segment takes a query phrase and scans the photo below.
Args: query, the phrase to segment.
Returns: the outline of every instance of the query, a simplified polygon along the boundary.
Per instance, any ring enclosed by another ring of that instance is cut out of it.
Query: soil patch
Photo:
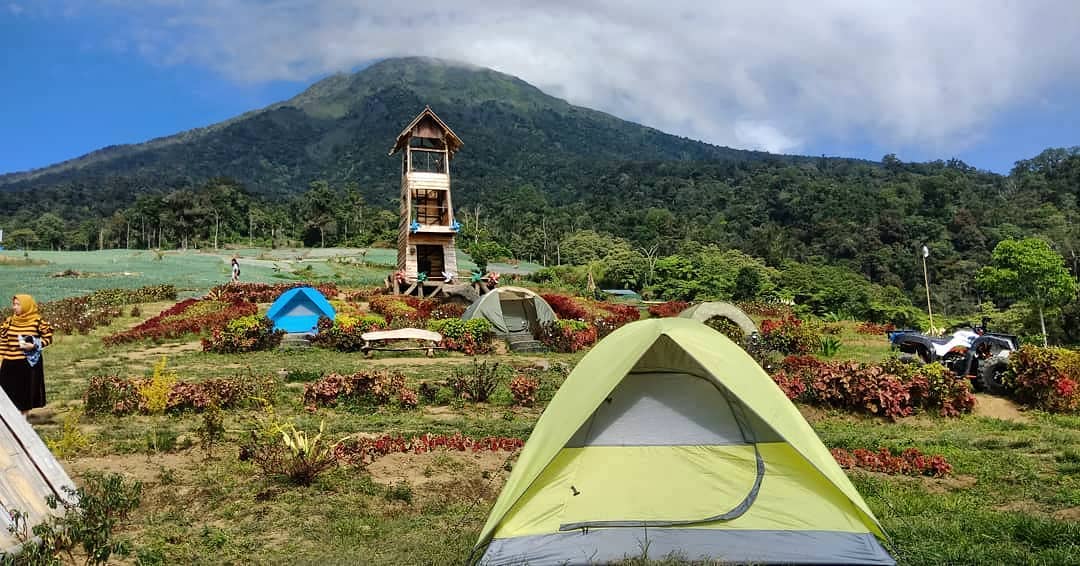
[[[1052,517],[1058,520],[1065,521],[1080,521],[1080,507],[1070,507],[1072,508],[1063,509],[1052,513]]]
[[[946,493],[968,489],[976,485],[977,479],[973,476],[965,475],[941,478],[923,477],[917,479],[922,480],[925,488],[932,493]]]
[[[146,349],[132,352],[128,354],[129,359],[153,359],[185,352],[198,351],[202,351],[202,345],[200,341],[161,345]]]
[[[1030,417],[1022,413],[1019,406],[1010,400],[1005,398],[984,394],[976,394],[977,401],[973,411],[975,415],[1022,423],[1027,423],[1031,421]]]
[[[421,497],[465,499],[477,497],[491,498],[498,493],[509,473],[503,468],[513,453],[484,451],[473,452],[440,451],[431,453],[415,454],[394,453],[381,457],[366,468],[374,481],[389,486],[405,482]]]
[[[146,454],[135,454],[113,455],[98,457],[79,457],[61,462],[74,479],[88,472],[96,472],[115,473],[147,483],[157,483],[162,470],[172,470],[178,473],[189,468],[202,460],[202,452],[180,451],[179,452],[157,453],[148,458]]]
[[[462,415],[450,406],[427,406],[423,408],[425,416],[437,421],[453,421],[462,418]]]

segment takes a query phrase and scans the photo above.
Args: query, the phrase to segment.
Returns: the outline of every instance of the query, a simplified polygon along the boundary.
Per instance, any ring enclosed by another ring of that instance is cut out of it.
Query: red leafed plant
[[[598,338],[602,338],[619,327],[633,321],[638,320],[640,313],[635,307],[629,305],[599,301],[595,301],[580,297],[555,294],[545,294],[541,296],[547,301],[559,318],[563,320],[573,320],[587,323],[596,328]]]
[[[510,381],[509,387],[514,399],[514,404],[521,406],[531,406],[535,401],[535,394],[539,387],[539,380],[520,375]]]
[[[365,467],[380,457],[392,453],[406,453],[421,454],[440,450],[465,452],[496,451],[513,452],[524,446],[524,441],[518,438],[506,437],[495,437],[471,438],[458,433],[453,435],[436,435],[424,434],[406,439],[402,436],[386,435],[373,438],[350,438],[338,444],[335,449],[338,458],[342,461],[358,467]]]
[[[772,377],[788,398],[811,404],[882,416],[892,419],[910,415],[922,409],[937,409],[942,416],[955,416],[972,410],[975,400],[967,380],[954,374],[940,364],[918,367],[892,360],[879,364],[862,364],[855,362],[824,362],[809,356],[787,356]]]
[[[213,328],[225,326],[231,320],[256,314],[259,308],[253,303],[238,302],[226,303],[218,301],[201,301],[197,299],[188,299],[179,303],[142,323],[128,330],[107,336],[102,339],[107,346],[147,339],[154,340],[177,338],[187,334],[207,332]]]
[[[870,322],[863,322],[856,326],[856,332],[863,334],[874,335],[882,335],[890,331],[895,330],[895,325],[891,324],[881,324]]]
[[[908,448],[898,455],[894,455],[888,448],[882,447],[875,451],[864,449],[857,449],[850,451],[840,448],[834,448],[830,451],[837,463],[844,469],[860,468],[872,471],[894,475],[945,477],[951,474],[952,467],[942,455],[927,456],[915,448]]]
[[[329,299],[337,296],[339,291],[334,283],[321,283],[315,284],[298,282],[294,283],[268,284],[264,283],[228,283],[212,288],[208,294],[210,298],[232,302],[268,303],[274,301],[283,293],[288,290],[299,287],[312,287]]]
[[[350,375],[332,373],[314,382],[304,385],[303,402],[309,411],[313,411],[319,406],[332,407],[344,402],[357,406],[368,407],[376,407],[396,401],[404,408],[414,408],[418,403],[418,398],[415,392],[407,389],[405,375],[399,372],[367,372],[361,371]]]
[[[1042,348],[1026,345],[1010,356],[1010,368],[1006,383],[1009,391],[1017,401],[1033,407],[1053,412],[1072,412],[1080,410],[1080,353],[1058,348]]]
[[[648,311],[652,317],[660,318],[675,317],[679,315],[683,311],[690,306],[690,303],[683,301],[669,301],[667,302],[650,306]]]

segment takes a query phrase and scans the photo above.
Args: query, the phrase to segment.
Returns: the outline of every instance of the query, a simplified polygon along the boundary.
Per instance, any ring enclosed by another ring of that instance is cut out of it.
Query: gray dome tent
[[[748,336],[758,331],[756,326],[749,316],[733,304],[725,302],[705,302],[687,308],[678,315],[679,318],[687,318],[704,323],[715,317],[727,318],[740,327],[744,334]]]
[[[496,288],[482,296],[468,308],[462,316],[464,320],[480,317],[485,318],[491,322],[497,334],[533,333],[541,324],[557,320],[555,313],[544,299],[531,290],[513,286]]]

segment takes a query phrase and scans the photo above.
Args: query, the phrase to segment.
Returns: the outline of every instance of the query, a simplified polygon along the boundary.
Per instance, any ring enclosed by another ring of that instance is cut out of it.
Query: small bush
[[[284,330],[275,330],[273,322],[267,316],[248,315],[231,320],[222,327],[214,328],[209,336],[202,339],[202,351],[224,354],[271,350],[279,346],[285,334]]]
[[[202,412],[214,405],[223,409],[247,407],[271,401],[276,397],[279,386],[278,380],[268,375],[257,375],[250,372],[232,378],[208,380],[194,383],[176,381],[170,385],[165,398],[164,412],[177,413],[189,410]],[[146,414],[151,413],[151,401],[141,393],[146,391],[154,396],[153,407],[158,407],[160,403],[160,392],[164,388],[152,386],[153,379],[127,379],[116,376],[92,376],[84,398],[85,411],[92,414],[112,414],[120,416],[140,412]]]
[[[585,322],[576,320],[560,319],[560,320],[546,323],[541,327],[539,339],[544,345],[557,352],[570,353],[583,349],[595,343],[598,338],[597,328]]]
[[[253,430],[248,441],[242,448],[241,459],[249,459],[254,463],[268,476],[280,478],[297,485],[308,486],[322,473],[338,465],[337,443],[328,441],[324,438],[325,422],[321,422],[318,433],[310,435],[305,431],[297,429],[293,423],[277,424],[267,433],[264,428]]]
[[[831,454],[840,466],[845,469],[861,468],[877,472],[895,475],[901,475],[943,477],[950,475],[952,467],[942,455],[927,456],[921,453],[918,449],[912,448],[905,450],[899,455],[894,455],[889,449],[882,447],[876,452],[864,449],[857,449],[850,451],[839,448],[831,448]]]
[[[137,387],[142,403],[142,411],[149,414],[159,414],[164,412],[168,402],[169,394],[174,384],[178,381],[177,374],[173,371],[166,369],[167,362],[166,357],[162,356],[161,361],[154,365],[152,377],[147,381],[141,382]]]
[[[786,355],[807,355],[819,349],[819,336],[799,319],[793,316],[789,316],[779,320],[767,319],[761,322],[761,336],[763,341],[772,349]]]
[[[386,329],[386,320],[378,315],[366,315],[359,317],[340,315],[334,320],[324,317],[320,318],[317,324],[317,332],[311,342],[317,346],[344,352],[356,352],[361,350],[364,345],[364,341],[361,336],[367,332]]]
[[[514,400],[514,404],[521,406],[532,406],[536,399],[536,393],[539,387],[539,380],[523,376],[517,376],[510,382],[509,386]]]
[[[45,439],[46,444],[49,449],[57,458],[62,459],[75,455],[91,447],[90,438],[79,429],[78,425],[83,412],[82,410],[72,410],[65,417],[59,434]]]
[[[412,488],[408,481],[402,480],[386,488],[385,499],[392,501],[400,501],[411,504],[413,499],[413,493]]]
[[[223,413],[216,404],[211,404],[203,414],[201,423],[197,430],[200,441],[200,446],[205,452],[208,458],[212,457],[214,446],[221,443],[225,438],[224,418]]]
[[[897,329],[893,324],[882,324],[870,322],[863,322],[856,326],[856,332],[869,335],[883,335],[890,331]]]
[[[956,375],[940,364],[914,366],[892,359],[882,364],[861,364],[854,362],[823,362],[809,356],[789,356],[771,377],[789,398],[812,404],[868,413],[894,419],[912,414],[921,409],[938,409],[942,416],[954,416],[971,411],[975,403],[968,379]]]
[[[745,336],[741,327],[729,318],[722,316],[716,316],[704,321],[706,325],[722,333],[736,344],[741,345],[745,342]]]
[[[506,368],[501,366],[498,362],[489,365],[487,361],[481,362],[474,358],[472,368],[454,368],[450,384],[456,396],[462,399],[478,402],[487,402],[490,397],[504,377]]]
[[[690,302],[680,301],[669,301],[664,303],[650,306],[648,311],[652,317],[661,318],[676,317],[690,306]]]
[[[89,473],[83,477],[83,486],[76,489],[64,487],[69,496],[62,500],[51,494],[45,499],[48,507],[54,510],[63,509],[31,529],[25,513],[16,509],[9,510],[11,519],[8,529],[22,545],[15,554],[0,554],[0,565],[41,566],[59,564],[77,554],[85,554],[85,565],[107,565],[113,555],[128,556],[132,548],[128,542],[114,539],[115,530],[126,521],[133,510],[139,506],[142,492],[142,483],[134,480],[129,482],[117,474],[102,475],[95,473]]]
[[[1019,402],[1033,407],[1052,412],[1074,412],[1080,410],[1080,353],[1058,348],[1047,348],[1025,345],[1010,356],[1010,365],[1005,384],[1008,392]]]
[[[492,350],[491,342],[494,335],[494,329],[490,322],[483,318],[476,318],[466,321],[459,318],[448,318],[446,319],[433,319],[428,322],[427,329],[441,334],[444,338],[441,345],[448,350],[461,351],[468,355],[489,354]]]
[[[317,381],[305,385],[303,395],[303,404],[312,411],[319,407],[334,407],[343,402],[356,407],[370,408],[385,405],[396,399],[400,405],[407,408],[416,406],[417,399],[413,391],[411,395],[402,393],[406,380],[404,374],[397,372],[366,372],[362,371],[349,375],[332,373]]]
[[[836,355],[841,348],[842,344],[840,340],[834,336],[825,336],[820,339],[820,347],[819,352],[822,357],[832,357]]]

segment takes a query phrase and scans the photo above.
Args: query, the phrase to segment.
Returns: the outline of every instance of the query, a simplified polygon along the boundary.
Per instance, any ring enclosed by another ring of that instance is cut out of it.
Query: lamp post
[[[930,333],[934,332],[934,327],[931,303],[927,265],[926,260],[929,255],[929,250],[927,246],[923,244],[922,249],[922,259],[924,275],[924,279],[926,291],[928,312],[930,325]]]

